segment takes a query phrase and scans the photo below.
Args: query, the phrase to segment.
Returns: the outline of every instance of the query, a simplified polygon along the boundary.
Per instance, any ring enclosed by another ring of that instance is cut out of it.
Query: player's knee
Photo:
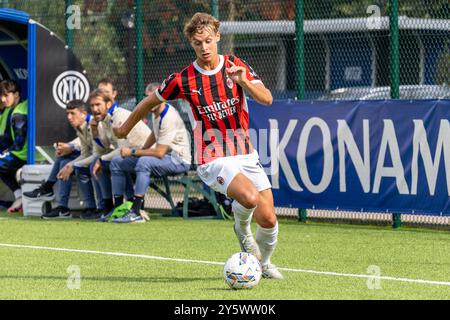
[[[239,203],[246,208],[249,209],[255,208],[258,204],[259,200],[259,193],[255,190],[248,190],[244,192],[241,199],[239,199]]]
[[[122,157],[118,156],[115,156],[111,161],[110,165],[110,169],[111,171],[115,171],[120,170],[120,164],[122,161],[123,160]]]
[[[261,224],[261,227],[269,229],[275,227],[277,223],[277,220],[276,215],[270,215],[265,218]]]
[[[136,172],[150,172],[150,171],[155,164],[154,165],[154,161],[153,157],[140,157],[137,162],[135,169]]]

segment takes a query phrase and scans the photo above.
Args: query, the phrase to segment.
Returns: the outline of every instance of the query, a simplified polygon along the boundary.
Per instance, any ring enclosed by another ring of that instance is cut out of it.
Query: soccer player
[[[112,221],[118,223],[145,222],[139,213],[144,201],[144,197],[152,177],[157,177],[180,174],[188,171],[191,164],[191,152],[189,136],[183,121],[174,107],[167,103],[161,103],[158,108],[154,109],[152,118],[153,130],[142,149],[133,149],[125,147],[121,149],[121,156],[114,157],[110,165],[112,178],[112,188],[115,201],[122,202],[125,189],[125,172],[136,173],[136,182],[134,199],[132,208],[121,218]],[[159,87],[158,82],[147,86],[146,94],[150,94]]]
[[[0,178],[9,188],[14,194],[15,200],[12,205],[8,208],[8,213],[19,212],[22,208],[22,196],[21,189],[16,179],[16,173],[27,161],[27,148],[28,144],[27,133],[27,120],[28,106],[27,101],[21,101],[20,90],[18,83],[12,80],[3,80],[0,84],[0,93],[1,101],[4,106],[13,110],[11,114],[10,123],[6,125],[5,133],[8,137],[9,142],[5,147],[0,156]]]
[[[226,195],[234,200],[232,205],[235,219],[234,229],[243,250],[252,253],[261,261],[264,277],[268,278],[283,279],[282,275],[270,260],[277,242],[278,228],[270,182],[259,162],[259,156],[250,143],[248,131],[249,115],[246,101],[245,92],[249,94],[260,104],[271,105],[273,99],[271,94],[251,67],[237,56],[218,55],[219,30],[220,22],[209,14],[196,13],[185,27],[184,32],[196,54],[196,60],[180,72],[170,75],[155,92],[140,102],[126,122],[115,130],[118,137],[125,137],[138,121],[164,101],[176,99],[184,99],[189,103],[197,124],[194,128],[194,138],[196,146],[198,166],[197,171],[200,178],[213,189]],[[250,225],[253,214],[257,223],[256,242],[252,234]]]

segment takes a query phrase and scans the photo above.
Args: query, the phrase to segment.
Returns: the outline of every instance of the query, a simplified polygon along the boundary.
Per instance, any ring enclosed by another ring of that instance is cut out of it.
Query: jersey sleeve
[[[234,56],[230,56],[229,59],[235,64],[238,66],[242,66],[246,68],[246,75],[248,80],[252,83],[263,83],[261,79],[257,73],[254,70],[245,60],[238,58]]]
[[[173,100],[180,99],[184,98],[183,91],[180,84],[180,74],[178,73],[174,73],[169,76],[169,77],[165,79],[155,93],[159,100],[163,102]]]

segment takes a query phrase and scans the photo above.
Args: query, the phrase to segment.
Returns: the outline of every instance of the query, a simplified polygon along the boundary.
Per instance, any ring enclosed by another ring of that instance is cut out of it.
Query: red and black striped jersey
[[[253,148],[251,144],[248,131],[249,123],[249,117],[246,99],[243,88],[227,77],[225,69],[231,67],[229,60],[236,65],[245,67],[247,79],[253,83],[262,83],[259,77],[245,61],[234,56],[220,55],[219,65],[213,70],[203,70],[195,61],[178,73],[174,73],[164,80],[156,92],[157,97],[162,101],[185,99],[190,105],[195,122],[193,129],[196,154],[196,160],[198,164],[205,164],[219,157],[243,155],[253,152]]]

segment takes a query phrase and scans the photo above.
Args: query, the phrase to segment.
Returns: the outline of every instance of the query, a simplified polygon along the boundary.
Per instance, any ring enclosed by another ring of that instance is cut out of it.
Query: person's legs
[[[59,189],[57,201],[59,206],[68,209],[68,204],[70,196],[72,184],[72,177],[68,177],[70,178],[66,181],[58,179],[58,181],[57,179]],[[75,159],[72,155],[68,155],[70,156],[58,157],[53,167],[52,172],[52,174],[56,166],[59,168],[58,172],[66,165],[70,162]],[[46,181],[50,181],[50,178]]]
[[[131,157],[122,158],[121,156],[117,156],[112,159],[110,166],[112,187],[112,192],[114,199],[114,206],[116,207],[120,206],[123,202],[124,195],[126,194],[127,187],[130,182],[129,180],[131,177],[130,173],[134,172],[138,159],[139,158]],[[127,199],[133,199],[133,191],[130,196],[129,191],[127,193]]]
[[[97,208],[95,198],[93,186],[90,171],[88,167],[75,167],[75,173],[77,177],[77,180],[83,200],[85,204],[86,209],[94,210]]]
[[[114,207],[112,197],[112,186],[111,181],[110,162],[104,161],[102,161],[102,168],[101,172],[97,174],[98,179],[97,180],[100,186],[103,202],[104,200],[104,213],[109,213],[113,208]],[[93,175],[92,171],[91,174]]]
[[[238,173],[229,185],[227,189],[227,196],[233,199],[232,208],[235,221],[234,230],[238,238],[240,244],[243,251],[249,252],[256,256],[259,260],[263,259],[259,248],[255,240],[251,231],[251,222],[253,214],[259,201],[259,193],[254,184],[242,173]]]
[[[254,254],[262,263],[265,277],[281,279],[283,277],[274,266],[270,264],[270,258],[275,248],[277,242],[278,226],[273,204],[273,200],[270,183],[255,154],[244,157],[240,156],[217,160],[198,169],[199,175],[202,180],[216,191],[223,193],[234,200],[232,205],[235,221],[234,229],[241,245],[242,250]],[[253,213],[258,224],[257,235],[257,242],[253,237],[250,226]]]
[[[54,185],[58,182],[57,176],[60,170],[69,162],[75,159],[79,154],[78,150],[71,154],[66,156],[56,158],[51,171],[46,181],[37,188],[31,191],[25,192],[22,194],[26,197],[32,199],[39,199],[43,200],[50,201],[54,199],[54,194],[53,189]],[[59,181],[59,191],[58,200],[62,199],[62,203],[66,202],[65,197],[67,200],[70,195],[71,182],[67,183],[67,184],[63,181]]]
[[[257,223],[256,240],[261,252],[261,263],[264,268],[266,266],[270,268],[271,264],[270,259],[276,247],[278,239],[278,223],[274,208],[273,196],[271,188],[260,192],[260,200],[254,213],[255,219]]]
[[[139,219],[139,213],[143,203],[145,194],[151,181],[151,177],[180,174],[189,170],[190,165],[184,163],[180,164],[172,160],[171,155],[167,155],[162,159],[154,157],[142,157],[138,158],[135,168],[136,174],[136,180],[135,193],[132,207],[130,211],[131,219],[128,215],[122,219],[118,219],[114,222],[135,222],[137,221],[132,219]],[[147,215],[144,219],[148,219]]]
[[[16,179],[16,174],[17,170],[21,168],[26,162],[19,159],[12,155],[8,154],[8,155],[0,157],[0,178],[14,194],[15,200],[11,206],[8,210],[8,212],[14,212],[20,210],[22,202],[21,200],[22,195],[20,186]]]
[[[125,175],[126,182],[125,185],[126,187],[125,192],[125,196],[128,201],[132,200],[134,198],[134,194],[135,190],[134,189],[134,185],[133,178],[131,172],[126,172]],[[134,167],[133,170],[132,172],[134,172]]]
[[[135,167],[136,177],[135,196],[144,196],[151,181],[151,177],[160,177],[168,175],[174,175],[179,174],[185,172],[189,170],[190,165],[184,163],[180,164],[173,161],[170,155],[166,155],[163,159],[161,159],[154,157],[140,157]]]
[[[53,185],[52,186],[57,182],[57,176],[62,167],[61,163],[64,158],[65,157],[57,157],[54,162],[52,168],[52,169],[46,181]]]
[[[97,208],[97,209],[102,210],[105,208],[105,201],[104,201],[102,192],[100,184],[98,180],[93,177],[92,173],[95,162],[95,161],[89,165],[89,172],[93,186],[95,193]]]

